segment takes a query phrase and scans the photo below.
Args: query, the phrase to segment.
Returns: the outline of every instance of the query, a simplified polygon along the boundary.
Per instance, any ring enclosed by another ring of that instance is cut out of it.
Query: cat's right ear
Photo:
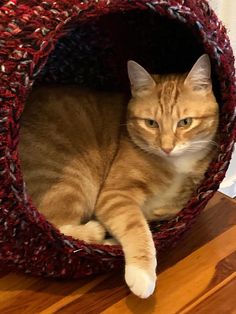
[[[130,60],[129,60],[127,64],[128,74],[130,82],[132,95],[134,96],[145,93],[150,92],[156,85],[156,84],[154,80],[150,74],[140,65],[134,61]]]
[[[211,75],[211,65],[209,57],[207,54],[203,54],[196,62],[187,76],[185,80],[184,85],[188,87],[192,90],[198,92],[206,93],[211,92],[212,88]]]

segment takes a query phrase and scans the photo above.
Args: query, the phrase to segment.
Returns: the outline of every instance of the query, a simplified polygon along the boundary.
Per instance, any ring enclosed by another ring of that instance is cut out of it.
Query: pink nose
[[[174,148],[168,147],[164,148],[162,148],[162,151],[166,153],[168,156],[170,154],[173,149]]]

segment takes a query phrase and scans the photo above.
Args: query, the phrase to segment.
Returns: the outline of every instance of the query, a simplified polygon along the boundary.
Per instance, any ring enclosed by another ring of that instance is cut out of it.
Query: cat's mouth
[[[190,148],[187,146],[185,146],[180,148],[176,147],[175,147],[171,150],[167,149],[159,148],[156,149],[156,154],[163,158],[171,159],[172,158],[180,158],[178,157],[186,156],[186,154],[191,154],[196,153],[196,150],[192,149],[188,149]]]
[[[205,153],[210,150],[209,149],[209,145],[213,144],[215,145],[217,144],[213,141],[207,139],[194,141],[190,143],[185,143],[177,145],[172,149],[164,148],[163,150],[163,148],[159,146],[155,146],[154,144],[146,143],[143,140],[141,143],[141,141],[131,137],[133,141],[134,144],[138,146],[141,150],[145,151],[147,154],[151,154],[168,160],[171,160],[175,158],[179,158],[183,157],[190,156],[190,157],[200,153],[200,154]]]
[[[147,151],[146,152],[150,154],[150,153],[159,157],[164,158],[170,159],[178,156],[182,155],[182,152],[181,154],[173,150],[172,151],[166,150],[166,151],[162,149],[159,147],[149,147],[143,150]]]
[[[184,145],[180,147],[176,147],[171,151],[163,151],[163,149],[159,148],[157,151],[158,155],[162,157],[170,160],[171,159],[184,157],[189,156],[193,156],[200,153],[200,154],[208,152],[210,149],[209,144],[209,142],[207,146],[207,141],[204,141],[204,144],[201,143],[201,145],[195,145],[195,143],[194,143],[191,145]]]

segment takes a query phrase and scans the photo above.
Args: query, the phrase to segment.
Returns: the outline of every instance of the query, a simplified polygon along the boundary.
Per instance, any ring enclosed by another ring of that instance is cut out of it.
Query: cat
[[[63,233],[88,242],[103,242],[107,231],[122,245],[125,258],[125,279],[132,292],[142,298],[146,298],[154,292],[156,280],[156,253],[148,221],[171,219],[184,207],[201,181],[216,151],[216,137],[218,125],[218,105],[212,90],[210,58],[205,54],[198,59],[189,73],[181,74],[151,75],[140,65],[133,61],[128,61],[128,72],[131,88],[131,99],[122,94],[96,92],[80,89],[76,86],[53,86],[35,88],[29,98],[21,118],[21,124],[19,148],[24,178],[28,191],[39,211]]]

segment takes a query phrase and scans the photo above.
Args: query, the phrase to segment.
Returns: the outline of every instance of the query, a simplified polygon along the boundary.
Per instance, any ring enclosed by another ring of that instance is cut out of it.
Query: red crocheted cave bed
[[[123,266],[123,253],[119,246],[90,245],[62,235],[38,212],[27,195],[21,172],[17,147],[21,115],[27,95],[34,83],[47,82],[76,83],[94,88],[126,89],[128,84],[125,71],[127,59],[135,59],[153,73],[187,71],[198,57],[204,52],[208,53],[211,59],[213,71],[214,90],[220,106],[220,137],[219,154],[209,168],[201,185],[187,205],[173,221],[152,225],[153,236],[158,253],[174,244],[190,226],[217,189],[224,176],[230,161],[236,135],[236,121],[235,117],[236,99],[234,60],[226,31],[205,0],[148,0],[102,0],[98,1],[92,0],[85,1],[75,0],[13,0],[9,1],[1,0],[0,5],[0,172],[1,177],[0,198],[0,266],[10,269],[19,270],[36,275],[70,278],[75,278],[108,271]]]

